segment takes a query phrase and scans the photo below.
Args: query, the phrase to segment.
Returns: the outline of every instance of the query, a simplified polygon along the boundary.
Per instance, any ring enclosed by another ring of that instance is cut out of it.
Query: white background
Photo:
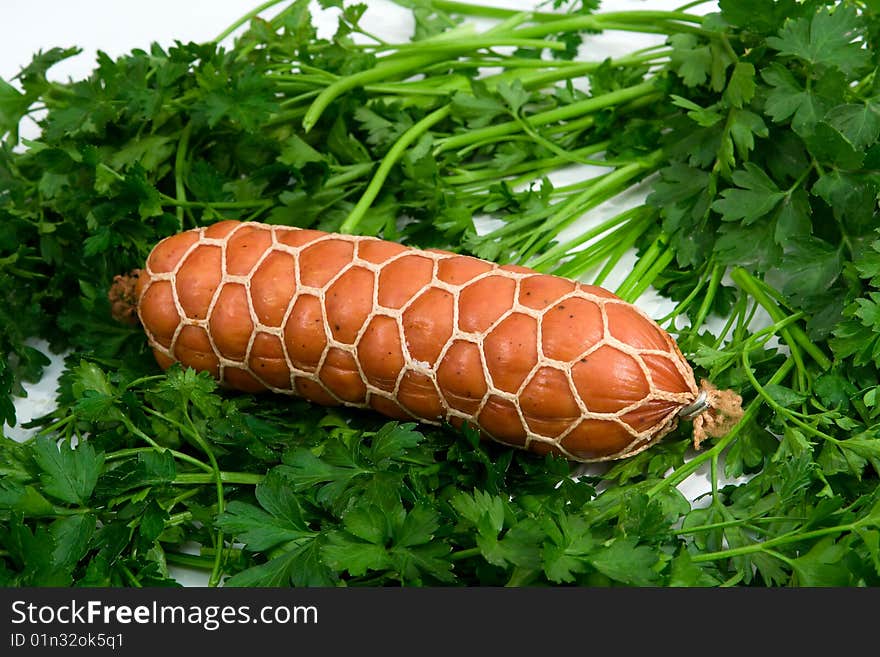
[[[258,6],[260,0],[152,0],[145,2],[110,0],[3,0],[0,4],[0,25],[4,26],[0,43],[0,77],[14,85],[14,77],[35,53],[55,47],[80,47],[82,53],[50,69],[49,78],[59,81],[85,78],[94,67],[96,53],[100,50],[115,58],[134,49],[147,49],[154,41],[167,48],[176,41],[211,41],[238,19]],[[413,24],[409,11],[386,0],[367,0],[368,9],[362,21],[363,27],[391,42],[408,41]],[[588,37],[581,51],[581,58],[599,60],[629,53],[639,48],[661,42],[662,36],[609,33]],[[44,380],[29,389],[29,396],[16,402],[20,422],[52,410],[56,378],[60,371],[60,360],[56,357]],[[604,0],[602,11],[640,10],[672,10],[683,4],[683,0]],[[313,2],[316,25],[322,38],[331,36],[336,29],[335,10],[323,11]],[[593,213],[586,221],[593,222],[620,211],[621,206],[638,202],[640,191],[611,202],[602,212]],[[706,473],[701,471],[682,486],[682,491],[692,499],[709,489]],[[526,10],[537,8],[538,0],[481,0],[483,4]],[[657,297],[648,294],[638,303],[651,314],[659,318],[666,308]],[[20,427],[4,427],[5,434],[21,439],[29,434]],[[179,571],[184,583],[202,584],[202,577]],[[39,136],[35,125],[22,125],[22,135],[29,138]],[[700,14],[714,10],[715,4],[711,2],[691,10]],[[631,263],[623,262],[616,273],[618,281],[624,276]],[[273,16],[278,7],[266,11],[263,16]],[[613,288],[614,276],[608,286]]]

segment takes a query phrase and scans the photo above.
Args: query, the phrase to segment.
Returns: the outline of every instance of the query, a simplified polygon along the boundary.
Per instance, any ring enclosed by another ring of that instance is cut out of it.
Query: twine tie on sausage
[[[692,404],[682,408],[679,414],[682,419],[693,420],[693,444],[695,449],[699,449],[702,442],[710,437],[715,438],[720,437],[728,433],[743,416],[742,397],[731,390],[720,390],[708,381],[701,380],[701,392]]]
[[[111,305],[111,316],[121,323],[134,326],[138,323],[136,287],[140,272],[138,268],[128,274],[115,276],[108,293],[108,299]]]

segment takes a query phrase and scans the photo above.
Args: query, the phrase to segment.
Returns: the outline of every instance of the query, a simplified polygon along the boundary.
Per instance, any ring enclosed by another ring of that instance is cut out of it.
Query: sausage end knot
[[[140,270],[136,269],[125,275],[116,275],[108,292],[108,297],[111,307],[111,315],[118,322],[133,326],[138,323],[137,311],[137,299],[136,288]]]
[[[743,417],[742,397],[731,390],[720,390],[706,380],[702,380],[700,393],[693,403],[682,409],[683,413],[682,418],[693,420],[693,440],[694,448],[699,449],[702,442],[711,437],[716,438],[727,434]]]

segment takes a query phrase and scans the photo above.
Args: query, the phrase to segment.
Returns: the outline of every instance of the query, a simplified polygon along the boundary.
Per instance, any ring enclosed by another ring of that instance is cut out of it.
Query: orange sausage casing
[[[245,222],[225,221],[165,238],[153,249],[137,281],[137,312],[159,364],[165,369],[175,362],[210,373],[226,387],[248,392],[271,391],[300,396],[320,404],[371,408],[389,417],[460,426],[466,422],[494,441],[544,454],[552,451],[575,461],[601,461],[631,456],[654,444],[675,427],[681,410],[699,395],[691,368],[670,335],[637,308],[600,288],[514,266],[505,266],[442,251],[415,249],[380,239]]]

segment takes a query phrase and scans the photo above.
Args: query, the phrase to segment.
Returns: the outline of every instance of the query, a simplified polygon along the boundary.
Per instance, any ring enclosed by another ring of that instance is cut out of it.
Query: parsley
[[[86,441],[76,449],[71,448],[66,442],[56,446],[51,439],[45,437],[35,441],[33,458],[40,470],[39,479],[46,494],[60,501],[75,504],[80,504],[87,500],[94,489],[104,456],[98,456],[91,445]]]
[[[151,46],[114,59],[101,53],[90,77],[65,83],[49,82],[46,71],[78,50],[50,49],[0,87],[0,417],[15,425],[14,401],[49,363],[35,339],[67,354],[54,409],[27,425],[36,435],[22,444],[0,436],[0,585],[175,586],[180,566],[204,571],[210,583],[232,586],[605,585],[650,586],[868,586],[880,583],[880,437],[880,240],[876,231],[880,130],[876,12],[863,2],[721,0],[711,13],[644,10],[604,14],[596,2],[548,2],[530,13],[442,0],[403,2],[413,13],[413,40],[395,45],[361,27],[366,4],[319,3],[340,10],[336,34],[319,38],[308,2],[296,0],[265,21],[250,13],[213,42]],[[662,321],[704,378],[743,394],[746,416],[730,433],[693,453],[685,426],[634,458],[581,473],[556,457],[541,458],[480,442],[476,432],[385,421],[369,414],[313,406],[294,398],[227,394],[206,375],[176,367],[160,373],[138,329],[112,321],[106,292],[114,276],[140,265],[157,239],[226,218],[349,231],[467,253],[603,284],[629,252],[637,258],[615,291],[634,302],[651,287],[676,306]],[[582,56],[589,35],[606,29],[663,35],[657,47],[598,62]],[[577,220],[614,198],[640,199],[589,230],[577,230]],[[708,472],[710,488],[700,500],[687,500],[677,487],[698,471]],[[42,131],[34,141],[19,140],[20,122],[34,119]],[[574,165],[603,166],[597,176],[572,177]],[[490,30],[475,29],[472,16],[492,22]]]

